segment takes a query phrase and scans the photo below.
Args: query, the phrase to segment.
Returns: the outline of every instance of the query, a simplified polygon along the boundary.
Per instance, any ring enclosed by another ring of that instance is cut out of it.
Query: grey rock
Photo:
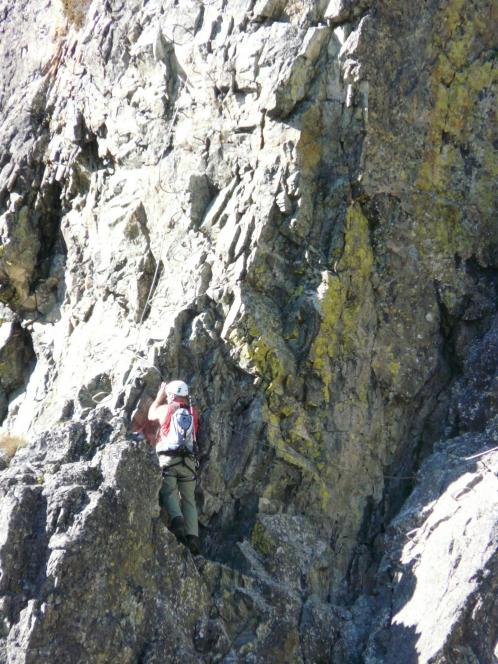
[[[84,15],[43,2],[0,0],[0,318],[7,333],[0,354],[0,409],[5,433],[30,439],[1,472],[2,639],[0,660],[17,661],[383,661],[400,654],[441,661],[490,660],[496,633],[493,505],[485,493],[493,489],[492,461],[463,459],[495,445],[497,259],[493,162],[495,92],[491,56],[495,41],[489,0],[471,4],[337,1],[140,2],[119,5],[96,0]],[[164,528],[158,513],[159,472],[151,451],[126,437],[132,414],[145,411],[160,382],[178,376],[189,382],[202,415],[199,501],[204,559],[194,561]],[[458,541],[463,514],[472,540]],[[429,555],[439,560],[438,576],[432,581]],[[424,591],[436,618],[420,610]]]
[[[185,611],[191,627],[203,614],[199,604],[201,589],[182,590],[182,581],[163,574],[160,568],[175,565],[175,556],[180,556],[178,563],[191,569],[186,583],[195,569],[191,561],[179,562],[184,554],[158,522],[157,494],[160,474],[157,462],[148,448],[129,442],[110,444],[105,449],[93,446],[93,456],[88,461],[74,461],[87,453],[92,438],[81,439],[81,432],[70,425],[56,438],[46,442],[67,444],[67,462],[42,477],[42,483],[29,486],[11,485],[3,498],[11,527],[2,549],[4,578],[3,596],[9,598],[6,619],[12,626],[7,635],[8,651],[15,660],[27,646],[42,661],[52,661],[54,657],[94,659],[106,653],[105,657],[123,657],[132,662],[153,638],[161,622],[149,618],[157,612],[162,614],[164,635],[172,631],[173,623],[168,630],[167,620],[178,620],[178,610],[173,611],[175,593],[188,592],[196,606],[193,614],[183,599],[181,613]],[[168,637],[168,646],[183,651],[187,661],[194,661],[194,646],[185,639],[187,632],[175,630],[175,637]],[[162,585],[172,584],[169,608],[162,604],[169,593],[160,591]],[[54,639],[53,628],[56,623],[65,625]],[[158,575],[150,587],[150,572],[155,569]],[[156,544],[151,549],[150,539],[155,532]],[[16,591],[16,586],[24,589],[21,595]]]
[[[4,418],[7,412],[8,400],[18,389],[25,386],[35,361],[30,335],[16,323],[5,321],[0,326],[0,421]]]
[[[490,598],[496,587],[497,503],[496,452],[472,458],[497,442],[496,417],[484,433],[467,435],[439,445],[419,471],[420,482],[391,526],[393,530],[387,545],[387,557],[384,561],[394,579],[390,621],[372,639],[367,650],[366,661],[405,662],[454,661],[492,661],[496,638],[495,610]]]
[[[495,318],[490,329],[482,339],[471,346],[465,361],[463,377],[454,387],[451,413],[455,428],[460,432],[481,430],[498,410],[498,367],[496,361],[498,354],[498,322]]]

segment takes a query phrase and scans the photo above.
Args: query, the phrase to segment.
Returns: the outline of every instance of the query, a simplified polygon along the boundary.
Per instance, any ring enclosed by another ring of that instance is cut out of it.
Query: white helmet
[[[188,387],[186,383],[179,380],[169,382],[166,386],[166,394],[172,394],[176,396],[187,397],[189,393]]]

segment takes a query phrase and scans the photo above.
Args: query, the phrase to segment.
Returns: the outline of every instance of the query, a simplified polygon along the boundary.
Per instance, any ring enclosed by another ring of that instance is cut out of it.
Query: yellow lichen
[[[324,424],[325,410],[316,411],[313,420],[300,402],[289,395],[287,383],[292,375],[279,341],[265,328],[265,334],[259,333],[259,327],[252,321],[247,327],[250,333],[245,340],[245,352],[260,374],[271,380],[266,389],[266,403],[263,416],[267,424],[268,441],[275,449],[278,457],[301,469],[314,482],[310,497],[324,513],[329,511],[332,495],[330,486],[334,472],[333,467],[324,461],[321,434]],[[363,345],[360,331],[366,290],[368,287],[373,264],[373,256],[370,244],[368,222],[359,205],[354,203],[348,211],[345,226],[345,242],[343,254],[337,265],[337,274],[325,273],[318,292],[320,303],[321,323],[310,352],[310,363],[323,384],[322,405],[330,400],[329,389],[333,379],[333,362],[339,357],[354,353]],[[356,396],[361,403],[367,402],[366,388]],[[263,496],[269,499],[276,488],[270,486]]]
[[[318,293],[321,298],[321,324],[311,350],[310,357],[313,368],[320,377],[324,386],[324,400],[329,401],[329,388],[333,375],[331,363],[335,358],[352,353],[358,344],[358,330],[365,290],[369,281],[373,263],[373,255],[369,239],[368,221],[362,212],[358,203],[350,207],[347,215],[345,229],[345,243],[343,255],[337,265],[337,275],[327,272],[323,275],[322,286]]]
[[[268,536],[264,527],[260,522],[256,522],[251,533],[250,541],[253,546],[255,550],[264,555],[270,555],[273,551],[275,547],[273,542]]]
[[[298,413],[297,422],[297,430],[284,435],[282,428],[282,416],[271,411],[267,406],[264,411],[264,417],[268,427],[267,431],[268,441],[275,449],[278,457],[290,464],[299,468],[314,480],[315,489],[322,509],[325,513],[329,508],[331,494],[327,484],[328,476],[324,469],[323,463],[316,463],[315,459],[320,458],[321,450],[318,441],[306,432],[305,425],[305,411],[299,403],[293,402],[294,409]],[[270,485],[264,493],[264,497],[271,498],[274,487]]]
[[[401,365],[399,361],[397,360],[391,360],[391,361],[387,363],[386,368],[394,381],[397,377],[400,371]]]
[[[488,235],[491,240],[495,234],[495,194],[493,184],[498,176],[498,169],[493,146],[493,125],[491,117],[497,73],[492,60],[491,47],[494,37],[492,26],[486,22],[462,0],[449,0],[440,12],[432,45],[434,61],[430,82],[432,102],[424,143],[424,152],[416,183],[417,192],[411,197],[412,213],[414,220],[414,244],[430,275],[446,286],[440,297],[450,310],[454,307],[464,288],[455,264],[455,255],[462,257],[483,253],[482,239]]]
[[[461,0],[452,0],[446,5],[437,24],[441,27],[436,38],[435,49],[439,51],[438,57],[431,76],[431,84],[434,101],[425,143],[426,149],[417,185],[420,189],[444,193],[451,189],[450,185],[454,174],[454,164],[463,158],[455,147],[455,143],[463,143],[471,139],[476,106],[480,95],[496,82],[496,70],[491,61],[473,57],[475,46],[481,43],[487,28],[475,11],[469,16],[464,15],[465,3]]]
[[[320,448],[315,441],[310,435],[306,427],[304,412],[301,412],[293,419],[291,428],[288,434],[288,438],[292,446],[297,452],[305,454],[310,460],[315,460],[320,457],[321,452]]]

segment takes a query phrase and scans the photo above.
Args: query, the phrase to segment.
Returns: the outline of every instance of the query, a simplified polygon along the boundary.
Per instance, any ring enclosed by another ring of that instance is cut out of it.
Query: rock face
[[[497,425],[498,251],[494,188],[495,34],[490,0],[407,3],[397,0],[247,0],[115,2],[0,0],[0,307],[0,416],[5,432],[30,438],[0,475],[0,653],[4,662],[397,662],[491,662],[497,655]],[[202,416],[199,500],[203,556],[194,560],[166,529],[158,509],[159,470],[152,450],[129,435],[131,414],[144,408],[163,380],[178,377],[189,382]]]

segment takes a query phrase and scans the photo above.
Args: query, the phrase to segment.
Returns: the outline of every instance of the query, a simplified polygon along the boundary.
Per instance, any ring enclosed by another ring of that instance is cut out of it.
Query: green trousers
[[[195,500],[195,489],[196,485],[195,474],[195,462],[193,458],[189,457],[177,458],[170,459],[167,465],[163,466],[163,481],[159,496],[161,505],[166,509],[171,519],[180,516],[184,516],[186,534],[198,536],[198,515]]]

